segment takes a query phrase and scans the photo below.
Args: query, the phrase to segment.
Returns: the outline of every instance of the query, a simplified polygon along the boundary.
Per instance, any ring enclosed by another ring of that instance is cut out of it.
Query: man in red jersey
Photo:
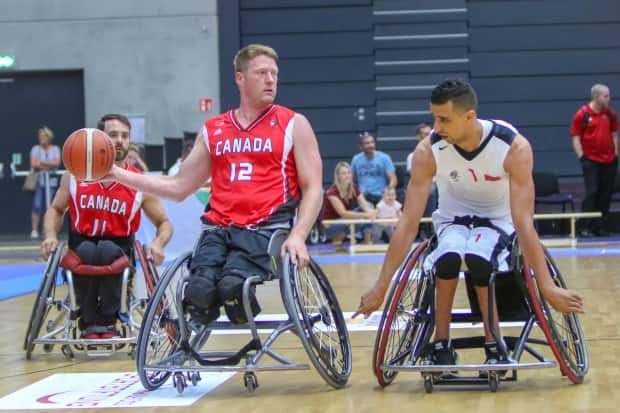
[[[285,107],[273,103],[276,96],[278,76],[277,53],[270,47],[253,43],[238,51],[234,59],[235,80],[240,91],[240,106],[207,120],[201,129],[192,150],[175,176],[149,176],[136,174],[118,167],[113,168],[108,179],[118,180],[147,193],[180,201],[192,193],[211,177],[212,188],[210,201],[202,217],[203,230],[191,261],[191,276],[185,291],[184,302],[191,314],[200,322],[207,323],[219,316],[219,307],[223,304],[229,320],[239,323],[247,321],[242,307],[241,290],[244,280],[252,275],[265,276],[271,271],[271,262],[267,249],[271,234],[278,228],[292,228],[282,247],[282,253],[289,252],[293,261],[303,266],[309,260],[305,240],[321,209],[322,193],[322,164],[315,135],[309,122],[304,116]],[[261,311],[252,291],[251,298],[254,315]]]
[[[69,248],[75,251],[85,265],[106,265],[125,254],[130,256],[134,235],[140,226],[141,208],[157,229],[157,236],[147,248],[147,252],[157,265],[164,259],[163,248],[172,237],[172,226],[160,201],[152,195],[144,194],[117,182],[83,182],[66,172],[61,179],[60,187],[44,218],[45,239],[40,247],[45,260],[58,244],[57,234],[65,212],[69,210],[70,219]],[[121,274],[108,276],[75,276],[74,283],[80,314],[79,325],[85,339],[107,339],[118,335],[115,325],[120,308],[121,290]],[[130,122],[124,115],[108,114],[101,118],[97,127],[109,135],[116,149],[115,164],[118,168],[139,172],[139,170],[126,162],[130,140]]]
[[[584,178],[585,194],[582,206],[582,211],[602,211],[602,220],[584,220],[581,224],[580,235],[586,237],[593,235],[609,235],[604,224],[608,217],[618,162],[619,143],[618,136],[618,120],[616,112],[609,106],[610,96],[609,88],[602,84],[594,84],[591,89],[591,99],[589,103],[581,107],[575,114],[572,121],[570,131],[575,152],[581,164]]]

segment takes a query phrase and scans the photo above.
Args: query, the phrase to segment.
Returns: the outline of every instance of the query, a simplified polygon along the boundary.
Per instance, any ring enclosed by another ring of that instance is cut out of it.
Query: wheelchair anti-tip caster
[[[250,393],[254,393],[254,392],[258,386],[258,382],[255,373],[251,372],[246,372],[244,375],[244,384],[247,389]]]
[[[182,394],[187,386],[187,385],[185,377],[182,372],[175,372],[173,376],[173,385],[176,389],[178,394]]]
[[[135,344],[131,344],[130,347],[130,349],[128,353],[129,357],[133,360],[135,360],[136,356],[136,346]]]
[[[433,382],[432,375],[428,375],[424,376],[424,387],[427,394],[429,394],[433,392]]]
[[[72,348],[71,350],[70,346],[65,344],[61,346],[61,351],[64,356],[69,360],[73,359],[74,358],[74,354]]]
[[[192,374],[188,373],[188,377],[193,386],[196,386],[201,379],[200,373],[198,372],[193,372],[191,373]]]
[[[498,388],[499,382],[499,378],[497,372],[490,371],[488,377],[489,385],[491,392],[496,392]]]

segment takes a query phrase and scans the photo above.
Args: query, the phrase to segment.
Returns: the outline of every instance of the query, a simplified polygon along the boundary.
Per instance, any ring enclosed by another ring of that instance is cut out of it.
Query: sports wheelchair
[[[275,340],[285,332],[290,331],[299,337],[311,362],[325,381],[335,388],[345,387],[351,372],[352,358],[350,342],[344,317],[334,292],[325,274],[313,259],[303,270],[292,263],[288,254],[283,260],[280,256],[280,248],[289,233],[278,229],[272,236],[269,243],[269,253],[272,258],[272,272],[265,278],[254,276],[247,278],[243,284],[242,297],[243,306],[248,322],[242,325],[236,325],[219,319],[206,325],[196,323],[184,309],[182,301],[184,288],[189,276],[189,265],[193,255],[190,251],[179,257],[166,269],[146,309],[137,347],[137,370],[143,386],[149,390],[157,389],[172,376],[172,381],[179,394],[183,392],[189,380],[195,386],[201,378],[200,372],[244,372],[244,385],[250,393],[259,386],[255,372],[266,370],[309,370],[309,365],[298,363],[274,351],[271,347]],[[253,320],[249,292],[252,287],[272,280],[278,281],[281,295],[289,319],[283,320]],[[214,330],[249,329],[251,340],[237,352],[208,351],[205,347],[209,338]],[[272,330],[267,339],[261,340],[258,329]],[[260,363],[264,356],[269,356],[275,363]]]
[[[492,272],[489,282],[489,316],[493,327],[493,303],[497,301],[499,317],[502,322],[513,321],[523,326],[519,335],[501,337],[494,327],[490,328],[507,363],[495,364],[471,364],[444,366],[432,365],[430,355],[432,350],[430,342],[434,329],[435,295],[435,272],[424,270],[423,264],[437,238],[424,241],[411,250],[392,283],[386,304],[379,325],[374,347],[372,367],[379,384],[384,387],[392,383],[399,371],[418,371],[422,375],[426,393],[432,393],[434,385],[465,384],[488,384],[492,392],[496,392],[500,381],[517,381],[517,370],[554,367],[559,366],[561,373],[573,383],[581,383],[589,368],[588,354],[584,336],[578,316],[574,314],[564,314],[557,311],[547,302],[541,292],[533,269],[525,262],[515,237],[512,244],[510,270],[506,272]],[[452,322],[481,323],[480,310],[474,289],[466,271],[467,294],[471,309],[469,313],[452,312]],[[483,348],[484,336],[452,338],[454,349]],[[566,289],[566,284],[557,266],[547,250],[543,247],[548,269],[556,285]],[[465,371],[482,373],[476,376],[459,376],[447,378],[440,373],[446,371]],[[547,345],[556,360],[548,360],[539,350]],[[526,352],[532,357],[532,361],[522,362],[521,357]],[[533,330],[536,324],[542,332]]]
[[[26,358],[30,360],[36,344],[42,344],[45,352],[50,353],[56,345],[60,345],[62,354],[68,359],[74,358],[74,350],[83,351],[90,356],[107,356],[128,346],[131,358],[135,357],[135,348],[139,329],[146,304],[146,298],[137,298],[135,283],[136,268],[125,255],[107,266],[96,266],[84,265],[74,252],[67,249],[65,243],[59,243],[55,251],[49,256],[43,277],[31,312],[23,347],[26,352]],[[79,310],[74,289],[73,273],[78,273],[82,276],[106,276],[112,274],[122,274],[121,308],[118,316],[121,329],[121,336],[107,339],[87,339],[81,338],[78,324]],[[133,261],[138,260],[142,268],[147,297],[151,296],[159,277],[152,260],[147,259],[144,248],[139,241],[135,241],[133,249]]]

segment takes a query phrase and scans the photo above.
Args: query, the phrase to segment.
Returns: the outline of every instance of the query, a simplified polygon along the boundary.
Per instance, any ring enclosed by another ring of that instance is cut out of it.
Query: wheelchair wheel
[[[171,375],[171,371],[163,371],[150,366],[156,366],[160,364],[164,367],[170,367],[168,358],[179,349],[179,337],[176,288],[179,281],[189,274],[188,265],[192,253],[186,253],[178,258],[166,269],[147,306],[141,328],[138,336],[136,357],[138,374],[144,387],[149,390],[153,390],[161,386]]]
[[[397,371],[384,371],[384,365],[402,365],[409,361],[412,365],[417,362],[433,331],[433,317],[430,313],[430,308],[433,292],[430,276],[422,268],[424,253],[428,247],[429,241],[425,240],[408,254],[391,287],[378,328],[373,354],[373,369],[379,384],[384,387],[390,384],[397,375]]]
[[[554,309],[545,299],[539,287],[533,270],[525,263],[523,270],[526,285],[531,301],[532,307],[537,317],[539,325],[543,331],[563,374],[574,384],[581,384],[589,368],[588,354],[584,336],[578,316],[574,314],[564,314]],[[557,266],[545,247],[543,247],[547,266],[551,276],[556,285],[562,288],[566,288],[566,284]]]
[[[24,349],[26,352],[26,358],[30,360],[34,345],[33,340],[39,337],[40,331],[50,307],[48,304],[48,299],[53,296],[53,291],[55,284],[59,264],[64,252],[64,243],[59,243],[54,253],[49,256],[44,274],[36,297],[28,324],[27,330],[24,342]]]
[[[157,269],[154,264],[152,260],[148,259],[144,246],[137,240],[134,243],[134,251],[137,261],[139,262],[143,272],[148,297],[152,297],[155,290],[155,288],[159,281],[159,275]]]
[[[326,382],[335,388],[341,388],[345,386],[351,373],[352,363],[351,347],[345,320],[335,294],[326,276],[317,264],[311,259],[308,265],[301,270],[295,265],[291,263],[288,253],[284,261],[282,279],[280,283],[282,297],[288,314],[293,322],[304,347],[312,363]]]

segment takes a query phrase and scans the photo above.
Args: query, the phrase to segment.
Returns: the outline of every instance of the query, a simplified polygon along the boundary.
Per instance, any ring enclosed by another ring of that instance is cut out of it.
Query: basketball
[[[67,170],[79,180],[86,181],[94,181],[102,178],[111,170],[115,157],[115,151],[113,143],[106,133],[100,130],[92,128],[84,128],[75,131],[69,135],[63,146],[63,162]]]

